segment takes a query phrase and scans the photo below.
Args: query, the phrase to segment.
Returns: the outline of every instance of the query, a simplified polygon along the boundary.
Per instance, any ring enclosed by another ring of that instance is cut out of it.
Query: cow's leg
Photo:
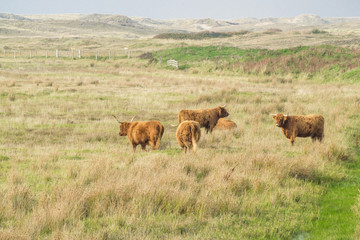
[[[187,151],[187,147],[185,145],[183,148],[185,155]]]
[[[142,151],[146,151],[146,145],[145,144],[141,144],[141,147]]]
[[[319,134],[317,137],[317,139],[320,141],[318,142],[322,142],[323,136],[323,134]]]
[[[290,143],[291,141],[292,147],[294,145],[295,137],[293,134],[290,138]]]
[[[137,145],[133,143],[132,145],[133,149],[133,153],[135,153],[136,147]]]
[[[155,144],[153,140],[150,140],[149,143],[152,147],[151,151],[152,150],[153,150],[157,149],[155,148]]]
[[[316,135],[312,135],[314,136],[311,136],[312,140],[312,142],[315,142],[316,141],[318,137]]]
[[[154,139],[152,141],[152,146],[153,146],[152,150],[155,150],[159,148],[160,146],[160,141],[161,141],[160,137],[156,136],[158,137],[154,137]]]
[[[294,129],[290,137],[290,141],[293,147],[295,140],[295,139],[297,135],[297,131],[295,130]]]

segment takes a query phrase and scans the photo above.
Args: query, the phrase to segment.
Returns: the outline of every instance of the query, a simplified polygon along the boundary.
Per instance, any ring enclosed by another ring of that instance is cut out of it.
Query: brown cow
[[[213,130],[228,130],[237,128],[237,124],[234,122],[230,120],[224,118],[220,118],[217,123]]]
[[[291,144],[293,145],[296,137],[312,137],[313,142],[317,140],[322,141],[324,134],[324,119],[322,115],[307,115],[291,116],[280,114],[272,114],[272,115],[276,122],[276,126],[280,127],[287,138],[290,139]]]
[[[197,143],[199,140],[201,136],[201,131],[199,122],[186,120],[182,122],[181,122],[178,127],[176,132],[176,136],[179,146],[183,148],[184,149],[184,153],[191,150],[191,149],[195,152],[197,148]]]
[[[215,127],[217,123],[219,118],[223,118],[229,116],[229,113],[226,111],[225,106],[220,106],[216,108],[210,109],[188,110],[181,110],[178,114],[178,123],[177,127],[182,122],[186,120],[191,120],[199,122],[200,126],[200,127],[204,127],[206,129],[206,133],[208,133],[208,131],[212,132],[213,128]]]
[[[126,122],[121,122],[114,116],[116,120],[120,123],[120,129],[119,136],[128,136],[128,138],[133,147],[134,153],[137,145],[141,145],[142,150],[146,152],[146,145],[151,145],[153,150],[159,149],[161,139],[164,132],[164,128],[162,124],[158,121],[144,121]]]

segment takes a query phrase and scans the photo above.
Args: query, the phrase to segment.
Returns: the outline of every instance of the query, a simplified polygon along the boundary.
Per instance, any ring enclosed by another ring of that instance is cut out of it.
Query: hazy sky
[[[315,14],[324,17],[355,17],[360,16],[360,0],[179,0],[175,1],[171,0],[152,0],[148,1],[140,0],[44,0],[0,0],[0,12],[19,14],[43,14],[66,13],[80,13],[84,14],[97,13],[119,14],[129,16],[136,16],[147,17],[155,19],[190,18],[233,19],[247,17],[263,18],[268,17],[293,17],[302,14]]]

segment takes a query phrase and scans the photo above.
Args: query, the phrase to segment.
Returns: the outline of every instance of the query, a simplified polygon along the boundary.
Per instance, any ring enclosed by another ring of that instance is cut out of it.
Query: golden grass
[[[135,59],[100,61],[91,66],[92,60],[18,59],[0,59],[2,67],[0,81],[0,239],[90,239],[193,238],[259,239],[263,238],[290,239],[303,230],[305,224],[317,217],[317,201],[327,181],[340,181],[347,176],[338,162],[346,159],[348,144],[347,128],[351,126],[353,113],[360,110],[358,100],[360,84],[319,84],[302,80],[281,81],[276,78],[266,78],[233,76],[220,72],[210,75],[145,67],[146,63]],[[237,123],[239,129],[202,135],[196,154],[184,155],[176,143],[175,130],[169,126],[177,123],[177,112],[181,109],[212,108],[226,103],[230,118]],[[118,137],[118,125],[112,113],[127,121],[136,115],[136,120],[160,120],[166,128],[159,151],[132,154],[128,139]],[[325,137],[323,143],[312,143],[310,139],[297,138],[293,147],[276,126],[269,114],[278,112],[297,114],[319,113],[325,117]]]

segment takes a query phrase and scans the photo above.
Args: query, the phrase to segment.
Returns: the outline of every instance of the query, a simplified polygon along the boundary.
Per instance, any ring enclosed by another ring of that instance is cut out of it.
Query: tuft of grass
[[[6,156],[2,155],[0,155],[0,161],[8,161],[10,158]]]
[[[16,98],[16,94],[11,92],[11,93],[8,94],[8,99],[13,102],[13,100],[14,102]]]

